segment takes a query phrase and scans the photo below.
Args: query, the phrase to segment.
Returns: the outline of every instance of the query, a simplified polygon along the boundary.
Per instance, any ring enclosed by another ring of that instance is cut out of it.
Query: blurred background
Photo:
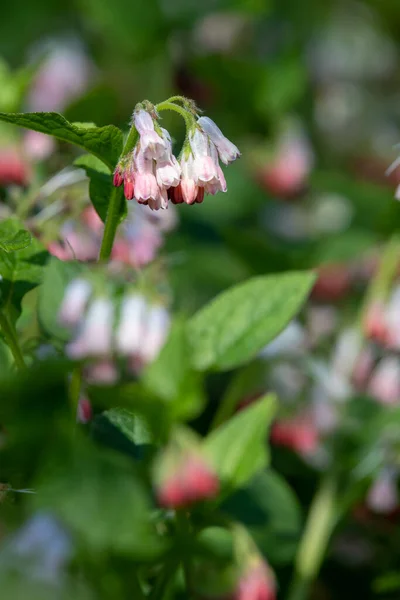
[[[189,314],[221,290],[253,275],[312,268],[319,274],[311,300],[299,322],[293,323],[282,345],[265,350],[273,361],[250,375],[251,385],[245,385],[249,399],[266,388],[278,391],[282,404],[282,423],[289,423],[289,428],[275,428],[273,463],[294,487],[306,512],[318,476],[332,460],[364,466],[369,478],[364,500],[350,510],[344,527],[335,538],[315,598],[399,598],[400,529],[397,496],[398,432],[382,445],[382,428],[357,444],[357,454],[353,456],[354,440],[364,429],[364,413],[353,415],[351,436],[346,429],[332,459],[332,446],[324,447],[320,439],[335,429],[326,399],[350,397],[352,338],[343,337],[357,320],[384,244],[400,226],[400,210],[393,197],[400,180],[400,169],[384,174],[397,157],[396,144],[400,142],[400,11],[398,0],[302,0],[78,0],[66,3],[22,0],[4,4],[0,26],[0,111],[60,111],[72,122],[115,124],[126,130],[134,105],[145,98],[157,103],[178,92],[193,99],[240,149],[243,157],[227,170],[228,193],[207,198],[201,206],[183,206],[143,223],[138,215],[126,238],[137,244],[131,257],[122,239],[116,250],[120,259],[136,268],[152,262],[160,280],[165,278],[174,307]],[[0,219],[15,211],[59,258],[68,257],[69,246],[81,260],[94,260],[99,246],[90,237],[96,229],[89,212],[82,219],[82,210],[89,205],[84,171],[67,167],[80,152],[47,137],[0,124]],[[400,403],[400,365],[396,348],[388,356],[374,345],[369,356],[368,378],[361,374],[354,388],[369,397],[364,407],[371,425],[376,408]],[[283,586],[291,570],[292,546],[276,551],[272,542],[266,552]],[[185,132],[176,114],[162,116],[179,146]],[[210,381],[210,397],[217,398],[227,382],[223,374]],[[388,357],[391,361],[380,381],[370,375]],[[372,457],[372,467],[363,464],[364,457]],[[30,320],[28,307],[20,319]],[[391,375],[392,388],[384,387]]]

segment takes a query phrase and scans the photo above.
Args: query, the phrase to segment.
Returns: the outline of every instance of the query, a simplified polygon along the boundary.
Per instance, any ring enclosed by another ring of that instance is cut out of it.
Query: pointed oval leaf
[[[219,295],[191,318],[187,331],[192,348],[192,358],[194,366],[201,371],[210,368],[221,370],[233,368],[251,359],[284,328],[296,314],[305,300],[316,277],[310,272],[291,272],[279,275],[256,277],[231,288]]]
[[[270,424],[275,413],[276,399],[273,394],[269,394],[238,413],[227,422],[209,434],[204,441],[204,449],[222,482],[232,489],[242,486],[258,472],[267,466],[269,459],[269,454],[267,448],[267,436]]]
[[[31,243],[17,251],[6,251],[0,248],[0,307],[3,311],[7,311],[13,319],[20,313],[21,307],[21,301],[25,294],[37,286],[41,281],[44,267],[48,259],[49,255],[37,239],[31,237]],[[24,233],[21,229],[21,223],[16,218],[10,218],[0,223],[0,239],[17,240],[15,244],[21,243],[20,234]],[[26,242],[26,236],[23,236]]]
[[[0,248],[6,252],[13,252],[24,249],[30,245],[32,241],[32,237],[29,232],[21,229],[10,238],[5,237],[0,238]]]
[[[72,143],[83,148],[92,154],[96,156],[112,169],[114,168],[122,151],[123,138],[122,133],[117,127],[110,125],[99,127],[88,127],[84,124],[79,125],[73,124],[68,121],[60,114],[51,112],[23,113],[8,113],[0,112],[0,120],[49,135],[53,136],[60,140]]]

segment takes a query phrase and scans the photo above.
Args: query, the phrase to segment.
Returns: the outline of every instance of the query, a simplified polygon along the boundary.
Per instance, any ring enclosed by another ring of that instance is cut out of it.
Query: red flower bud
[[[116,187],[118,187],[122,185],[124,181],[124,177],[122,172],[119,166],[117,166],[114,172],[113,179],[113,185]]]
[[[30,170],[28,166],[17,149],[15,148],[4,148],[0,150],[0,185],[2,186],[13,185],[26,186],[30,178]]]
[[[318,431],[312,423],[300,418],[294,418],[283,421],[277,422],[273,425],[271,432],[271,442],[277,445],[285,446],[301,454],[305,455],[313,453],[317,448],[319,441]]]
[[[131,177],[129,177],[124,180],[124,194],[126,199],[131,201],[134,197],[134,191],[135,193],[134,187],[134,183]]]
[[[158,500],[161,506],[172,508],[180,508],[197,502],[215,497],[219,490],[219,481],[216,475],[208,465],[203,460],[201,456],[193,454],[182,459],[171,474],[166,477],[157,491]]]
[[[173,204],[179,204],[184,202],[184,197],[183,199],[181,184],[177,185],[179,186],[174,187],[170,187],[167,192],[168,196],[168,197]]]
[[[385,305],[379,301],[374,301],[368,308],[366,312],[363,324],[364,332],[367,337],[384,345],[387,343],[389,335],[386,324]]]
[[[264,563],[260,563],[250,568],[239,581],[238,588],[234,597],[237,600],[275,600],[275,584],[268,566]]]
[[[204,187],[200,187],[199,186],[198,191],[195,201],[197,203],[202,203],[204,199],[205,189]]]
[[[344,297],[350,288],[351,282],[351,276],[347,268],[341,265],[327,265],[318,269],[318,278],[312,291],[312,295],[315,299],[323,301],[337,301]]]

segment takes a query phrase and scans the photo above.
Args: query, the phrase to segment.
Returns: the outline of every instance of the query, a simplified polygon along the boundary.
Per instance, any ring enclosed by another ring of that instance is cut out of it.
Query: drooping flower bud
[[[230,140],[226,138],[216,124],[209,118],[204,116],[198,119],[198,123],[211,140],[218,150],[219,157],[222,162],[227,165],[237,159],[241,154],[239,150]]]
[[[77,325],[82,318],[88,301],[92,291],[92,286],[86,279],[75,279],[66,288],[59,315],[59,320],[63,325],[72,326]]]
[[[122,169],[120,165],[117,165],[114,171],[113,178],[113,186],[118,187],[122,185],[124,181],[124,174]]]

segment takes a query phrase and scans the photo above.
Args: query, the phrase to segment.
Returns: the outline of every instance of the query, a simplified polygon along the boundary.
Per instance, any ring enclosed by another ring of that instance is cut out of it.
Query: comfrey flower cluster
[[[219,191],[225,192],[228,188],[219,161],[227,165],[240,156],[238,148],[224,136],[215,123],[207,117],[201,117],[197,119],[183,107],[179,107],[179,111],[184,113],[188,130],[186,138],[179,160],[173,154],[171,138],[169,132],[158,125],[158,114],[156,110],[148,111],[143,108],[136,109],[133,116],[133,124],[140,137],[135,147],[120,161],[115,170],[113,182],[116,187],[124,185],[124,194],[127,200],[135,199],[138,203],[148,205],[152,210],[167,209],[170,201],[175,204],[185,203],[190,204],[203,202],[205,194],[215,195]]]
[[[100,383],[113,383],[119,375],[115,365],[115,358],[127,358],[129,370],[136,371],[156,358],[167,337],[170,325],[170,316],[165,306],[151,302],[142,294],[136,291],[128,292],[123,298],[118,312],[112,298],[106,293],[97,295],[91,282],[83,278],[72,280],[66,290],[59,314],[59,321],[64,325],[73,329],[75,334],[72,341],[67,345],[66,353],[72,360],[91,360],[87,373],[87,379]]]

